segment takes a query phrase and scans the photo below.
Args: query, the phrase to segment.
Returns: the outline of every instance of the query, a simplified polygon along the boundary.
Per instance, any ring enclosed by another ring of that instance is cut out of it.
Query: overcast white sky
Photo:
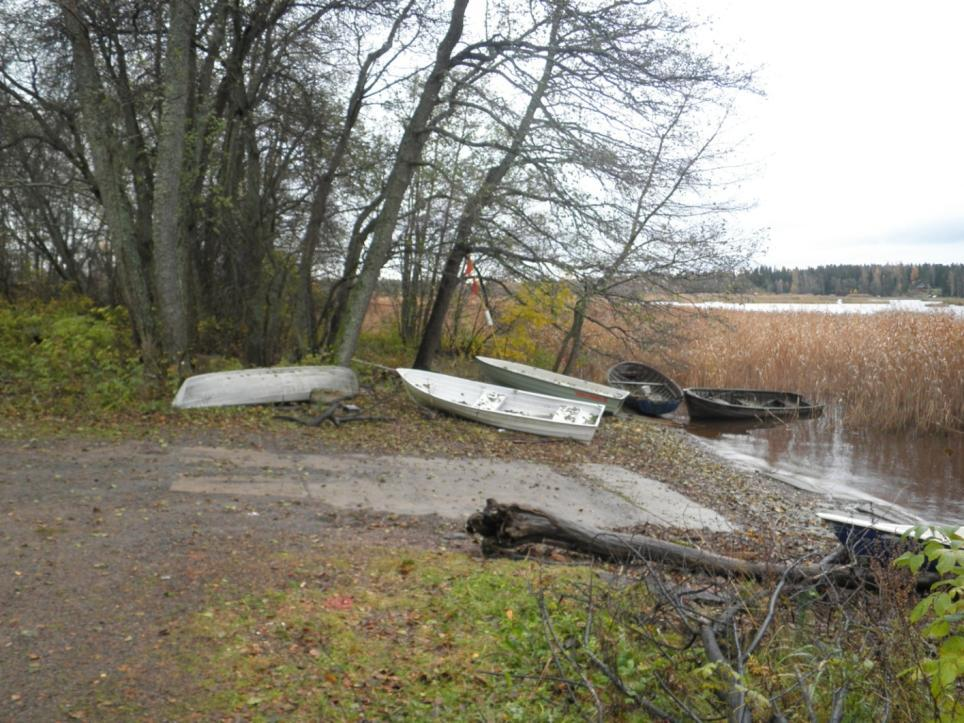
[[[811,0],[805,3],[753,0],[663,0],[671,11],[711,21],[710,37],[744,66],[760,67],[759,83],[767,97],[742,103],[733,132],[745,138],[739,154],[751,172],[739,192],[742,200],[756,199],[757,207],[741,217],[746,227],[769,227],[767,250],[757,258],[760,263],[802,267],[826,263],[923,262],[964,263],[964,3],[953,0],[928,0],[916,4],[877,0]]]

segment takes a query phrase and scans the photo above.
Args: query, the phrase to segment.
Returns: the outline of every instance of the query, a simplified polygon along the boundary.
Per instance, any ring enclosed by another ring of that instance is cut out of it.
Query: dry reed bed
[[[756,312],[720,311],[711,315],[693,314],[679,324],[679,346],[671,352],[678,381],[685,386],[763,388],[796,390],[827,404],[841,403],[848,423],[888,430],[915,428],[921,431],[964,430],[964,321],[945,314],[895,313],[833,315],[817,312]]]

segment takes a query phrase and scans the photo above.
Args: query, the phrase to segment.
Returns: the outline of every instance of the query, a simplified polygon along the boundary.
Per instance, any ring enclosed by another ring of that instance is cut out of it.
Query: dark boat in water
[[[656,416],[670,413],[676,409],[682,401],[683,393],[680,387],[670,378],[653,368],[638,362],[627,361],[618,363],[608,370],[607,377],[609,386],[630,391],[629,397],[624,401],[624,405],[643,415]]]
[[[690,419],[752,419],[769,420],[776,419],[787,420],[816,417],[822,413],[823,406],[809,403],[800,395],[792,392],[760,390],[688,388],[683,390]]]

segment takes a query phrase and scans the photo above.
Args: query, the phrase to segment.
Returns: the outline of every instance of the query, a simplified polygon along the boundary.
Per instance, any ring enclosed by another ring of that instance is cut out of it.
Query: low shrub
[[[142,372],[137,350],[132,341],[127,311],[119,307],[97,307],[83,297],[73,296],[40,304],[0,306],[0,374],[7,397],[15,397],[18,404],[64,412],[88,408],[113,409],[143,399]]]
[[[916,573],[929,562],[942,577],[932,586],[930,594],[920,601],[910,614],[910,622],[924,625],[924,635],[933,642],[933,653],[921,659],[918,664],[906,671],[907,676],[917,680],[925,680],[928,684],[936,718],[942,721],[964,721],[964,537],[957,531],[948,529],[943,532],[949,541],[946,545],[936,540],[928,541],[920,552],[907,552],[896,563]]]

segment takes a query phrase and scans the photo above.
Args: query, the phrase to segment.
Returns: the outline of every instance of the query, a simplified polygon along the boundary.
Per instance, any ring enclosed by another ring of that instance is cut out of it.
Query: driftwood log
[[[866,571],[851,565],[834,565],[829,557],[819,564],[786,564],[738,559],[646,536],[599,530],[557,517],[544,511],[515,504],[501,504],[489,498],[484,509],[470,516],[467,522],[467,531],[482,536],[482,549],[485,554],[494,554],[530,543],[539,543],[575,551],[613,562],[636,564],[646,561],[663,564],[682,569],[729,577],[743,577],[761,579],[783,578],[790,582],[806,582],[820,578],[837,585],[850,587],[860,584],[872,584]]]

